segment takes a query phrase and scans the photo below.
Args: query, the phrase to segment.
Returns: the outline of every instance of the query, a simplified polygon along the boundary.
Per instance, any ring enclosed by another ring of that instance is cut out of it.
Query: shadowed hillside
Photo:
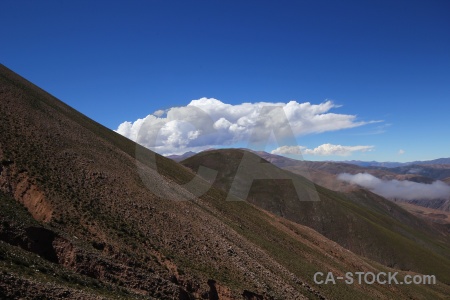
[[[225,201],[227,193],[214,187],[198,199],[187,201],[191,193],[174,183],[187,183],[194,175],[191,171],[169,159],[156,155],[157,172],[145,158],[154,154],[86,117],[4,67],[0,67],[0,298],[40,299],[55,298],[86,299],[356,299],[406,299],[410,298],[439,299],[449,295],[447,258],[440,257],[440,269],[435,269],[436,252],[427,252],[418,246],[417,259],[428,261],[431,269],[422,271],[437,275],[438,285],[347,285],[338,281],[336,285],[318,285],[313,282],[313,273],[333,271],[338,275],[359,271],[386,272],[395,270],[354,254],[309,228],[267,212],[244,201]],[[358,205],[338,197],[332,209],[344,210],[345,206]],[[154,193],[142,182],[143,177],[162,194]],[[366,211],[366,219],[376,223],[378,216]],[[135,159],[136,149],[145,154],[140,162]],[[412,272],[400,272],[399,280]],[[199,190],[208,183],[199,180]],[[400,237],[392,230],[392,239]],[[322,195],[329,191],[317,188]],[[430,237],[424,230],[420,234]],[[331,216],[324,214],[323,221]],[[303,180],[305,187],[311,184]],[[352,212],[349,217],[358,216]]]
[[[422,165],[406,165],[401,167],[391,168],[371,166],[367,167],[360,166],[347,163],[331,162],[307,161],[297,160],[261,151],[254,152],[268,161],[281,168],[300,175],[307,174],[312,181],[320,185],[335,191],[350,192],[358,188],[351,183],[337,179],[337,175],[344,173],[354,174],[363,173],[367,173],[384,180],[406,180],[419,183],[431,184],[436,180],[441,180],[449,185],[450,181],[449,178],[444,178],[449,170],[449,165],[441,164],[426,164],[426,162]],[[410,205],[401,206],[410,212],[424,219],[438,223],[442,223],[440,214],[435,218],[429,215],[416,214],[416,210],[420,210],[420,206],[432,209],[437,209],[445,212],[449,212],[450,203],[449,199],[419,199],[415,200],[403,200]],[[439,159],[429,162],[445,162],[447,159]]]
[[[422,220],[412,215],[394,203],[368,191],[357,189],[347,194],[335,192],[313,184],[299,175],[285,171],[265,161],[268,165],[266,178],[283,173],[288,177],[304,186],[306,190],[312,189],[318,193],[320,201],[306,201],[297,195],[291,180],[255,180],[246,200],[264,209],[295,222],[310,227],[346,248],[354,252],[375,260],[386,265],[408,270],[427,272],[438,269],[443,266],[450,267],[450,256],[448,236]],[[181,162],[195,171],[200,165],[219,171],[214,185],[227,191],[234,181],[241,182],[250,175],[237,171],[244,155],[250,155],[264,163],[263,159],[245,150],[229,149],[202,152]],[[449,276],[447,270],[441,274],[445,277]],[[418,260],[417,257],[427,257],[427,260]]]
[[[395,179],[400,180],[408,180],[421,183],[430,183],[435,180],[433,177],[428,177],[423,175],[404,172],[395,172],[396,169],[376,167],[366,167],[343,162],[319,161],[306,161],[293,159],[278,155],[272,154],[262,151],[254,152],[268,161],[281,168],[300,175],[304,174],[305,170],[309,173],[313,181],[318,184],[334,190],[349,190],[350,188],[348,183],[336,180],[336,175],[343,173],[355,174],[362,173],[368,173],[380,179],[389,180]]]

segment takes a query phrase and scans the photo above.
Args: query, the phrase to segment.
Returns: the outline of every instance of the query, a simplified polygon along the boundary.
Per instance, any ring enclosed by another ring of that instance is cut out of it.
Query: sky
[[[170,154],[224,147],[263,147],[267,152],[312,160],[351,160],[404,161],[425,160],[450,156],[450,33],[450,1],[407,1],[234,1],[198,0],[182,1],[39,1],[3,0],[0,12],[0,62],[94,120],[162,154]],[[267,106],[274,108],[273,112],[262,114]]]

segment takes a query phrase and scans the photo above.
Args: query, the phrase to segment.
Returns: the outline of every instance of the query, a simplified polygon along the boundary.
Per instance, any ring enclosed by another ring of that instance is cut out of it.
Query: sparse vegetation
[[[7,297],[18,291],[20,297],[68,297],[90,299],[97,297],[110,299],[168,299],[199,298],[211,291],[207,280],[214,279],[220,296],[241,300],[244,289],[272,299],[327,298],[357,297],[390,299],[415,297],[438,298],[449,293],[449,286],[440,283],[436,286],[351,286],[340,284],[333,286],[318,286],[312,282],[313,272],[320,271],[388,270],[386,266],[354,254],[309,228],[276,216],[243,201],[224,201],[226,193],[221,186],[214,187],[199,199],[188,201],[172,201],[167,199],[186,200],[187,192],[162,180],[159,174],[171,182],[186,183],[194,177],[193,171],[157,154],[158,177],[143,158],[139,163],[135,160],[136,144],[84,116],[5,68],[0,66],[0,158],[2,170],[0,177],[0,297]],[[369,209],[351,199],[318,187],[322,200],[323,218],[336,226],[344,226],[348,221],[357,228],[354,241],[373,234],[375,244],[385,241],[400,249],[419,247],[405,251],[405,262],[415,261],[414,268],[421,268],[430,255],[430,272],[437,272],[437,258],[443,271],[438,280],[446,281],[447,259],[442,253],[449,247],[445,241],[438,241],[432,233],[417,229],[412,224],[396,221],[380,212],[378,206]],[[137,164],[148,173],[149,181],[161,190],[161,195],[149,190],[138,175]],[[32,242],[39,237],[26,233],[31,226],[48,237],[45,243]],[[339,233],[314,227],[326,223],[308,224],[325,235]],[[292,193],[284,182],[276,182],[288,193]],[[380,255],[386,255],[385,247],[379,246]],[[264,184],[256,182],[257,189],[262,190]],[[395,255],[394,262],[401,263],[401,257]],[[311,187],[311,183],[303,180],[304,187]],[[308,210],[298,217],[308,218]],[[256,190],[252,195],[261,199]],[[223,177],[222,184],[227,184],[227,178]],[[414,244],[415,239],[424,244]],[[345,246],[346,240],[338,241]],[[285,205],[295,205],[286,201]]]

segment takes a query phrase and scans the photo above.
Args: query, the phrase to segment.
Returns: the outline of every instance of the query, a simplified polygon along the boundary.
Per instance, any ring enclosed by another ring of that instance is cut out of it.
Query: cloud
[[[398,152],[399,155],[402,155],[406,152],[402,149],[400,149]]]
[[[164,115],[165,111],[163,110],[158,110],[154,112],[153,115],[157,117],[160,117]]]
[[[187,106],[170,108],[164,111],[159,110],[141,119],[131,122],[126,121],[119,125],[117,132],[161,154],[177,154],[189,151],[197,151],[213,147],[230,145],[247,142],[251,136],[260,131],[263,133],[274,128],[278,128],[282,138],[287,138],[293,133],[295,137],[308,134],[346,129],[361,126],[372,122],[358,121],[356,115],[338,114],[329,111],[338,107],[331,101],[326,101],[320,104],[300,103],[293,101],[286,103],[276,103],[268,102],[246,103],[232,105],[213,98],[202,98],[197,100],[192,100]],[[258,118],[261,109],[266,106],[275,106],[282,107],[289,123],[283,125],[277,117]],[[268,137],[264,134],[255,135],[263,141]]]
[[[284,155],[302,155],[304,150],[307,148],[303,146],[281,146],[271,151],[271,154]]]
[[[430,184],[419,183],[406,180],[402,181],[396,180],[383,180],[367,173],[360,173],[353,175],[346,173],[338,174],[338,180],[346,181],[366,188],[373,192],[386,198],[409,200],[419,200],[426,199],[424,200],[439,199],[448,199],[450,196],[450,186],[441,181],[435,181]]]
[[[346,156],[353,154],[351,153],[356,151],[361,152],[371,151],[374,147],[375,146],[347,146],[327,144],[323,144],[313,149],[305,149],[304,154],[315,155],[327,156],[331,155]]]
[[[303,146],[282,146],[270,152],[273,154],[277,154],[281,155],[286,154],[299,155],[303,154],[304,155],[332,156],[348,156],[355,152],[364,152],[373,150],[374,146],[349,146],[335,145],[327,143],[319,146],[313,149],[309,149]]]
[[[351,135],[359,136],[376,135],[382,134],[386,132],[387,130],[392,124],[387,123],[383,123],[380,125],[378,125],[373,128],[369,131],[357,133],[352,133]],[[370,123],[379,123],[383,121],[381,121],[374,121]]]

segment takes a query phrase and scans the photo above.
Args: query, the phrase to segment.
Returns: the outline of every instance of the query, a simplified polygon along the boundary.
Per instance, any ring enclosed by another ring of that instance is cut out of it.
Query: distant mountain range
[[[395,168],[404,166],[417,165],[450,165],[450,157],[448,158],[440,158],[432,160],[424,161],[417,161],[401,163],[402,162],[389,162],[367,161],[354,160],[338,161],[330,161],[330,162],[351,164],[363,167],[376,167],[391,168]],[[198,153],[190,151],[180,155],[169,155],[165,157],[167,157],[174,160],[178,162],[197,154]],[[262,151],[253,151],[255,152],[266,155],[270,155],[279,156]],[[244,149],[251,151],[250,149]],[[208,149],[207,151],[212,149]]]
[[[437,159],[425,161],[417,161],[401,163],[399,162],[388,162],[366,161],[353,160],[345,161],[341,161],[345,163],[353,164],[364,167],[379,167],[392,168],[411,165],[439,165],[446,164],[450,165],[450,158],[439,158]]]
[[[336,191],[349,191],[355,188],[351,184],[337,179],[337,175],[344,173],[354,174],[367,173],[384,180],[406,180],[421,183],[425,183],[430,184],[438,179],[450,185],[450,164],[444,164],[450,161],[450,158],[442,158],[429,161],[420,161],[408,163],[397,163],[361,162],[357,163],[327,161],[310,161],[298,160],[279,155],[272,154],[264,151],[254,151],[242,148],[238,150],[244,150],[252,152],[279,167],[305,177],[320,185]],[[450,199],[436,199],[430,200],[416,199],[407,202],[412,204],[444,211],[450,212]],[[182,155],[172,156],[172,159],[182,162],[195,155],[195,152],[189,152]],[[209,153],[211,149],[200,153]],[[382,166],[390,163],[390,167]],[[438,222],[442,219],[436,219]],[[406,208],[410,209],[411,205]]]
[[[341,162],[321,161],[303,161],[272,154],[262,151],[256,151],[255,153],[279,167],[292,172],[306,176],[316,183],[336,191],[347,191],[353,189],[350,184],[336,179],[336,175],[343,173],[356,174],[363,173],[367,173],[384,180],[406,180],[421,183],[430,184],[438,179],[450,185],[450,164],[437,164],[437,162],[445,162],[449,159],[438,159],[430,161],[418,162],[422,164],[407,164],[397,167],[390,167],[372,166],[366,167],[354,164]],[[407,202],[417,205],[450,212],[450,196],[446,199],[436,199],[430,200],[416,199]]]
[[[240,166],[243,157],[254,160],[268,163],[264,173],[258,174],[268,178],[276,177],[289,178],[307,190],[300,195],[296,195],[291,182],[286,180],[255,180],[246,200],[254,205],[295,222],[312,228],[332,240],[352,251],[385,264],[391,264],[393,261],[385,261],[386,256],[389,251],[391,257],[396,255],[391,250],[389,245],[386,249],[386,241],[391,237],[395,236],[389,244],[395,240],[402,240],[403,229],[399,229],[395,223],[401,220],[401,224],[413,227],[418,226],[415,230],[424,225],[419,223],[403,210],[392,202],[370,192],[360,189],[353,189],[345,193],[339,193],[328,190],[316,185],[310,185],[303,175],[308,174],[290,172],[279,168],[272,160],[278,157],[264,152],[248,153],[248,150],[238,149],[217,149],[219,150],[205,151],[182,161],[182,164],[196,172],[200,166],[219,171],[214,183],[216,187],[229,192],[234,182],[245,183],[255,170],[251,169],[241,171]],[[318,195],[320,201],[305,201],[312,192]],[[374,221],[383,219],[385,223],[374,226]],[[401,250],[399,255],[403,256],[407,251],[407,247]],[[398,250],[403,246],[397,243]],[[372,233],[363,238],[367,232]],[[400,259],[393,259],[398,263]]]
[[[312,161],[298,160],[279,155],[273,154],[263,151],[254,151],[249,149],[241,148],[239,150],[246,150],[255,153],[260,156],[279,167],[298,172],[301,169],[307,167],[309,173],[316,171],[322,171],[333,174],[348,173],[352,174],[363,173],[368,173],[383,179],[390,179],[409,180],[424,183],[430,183],[435,180],[441,180],[450,184],[450,158],[443,158],[427,161],[417,161],[405,163],[395,162],[378,162],[374,161],[368,162],[352,160],[353,161]],[[171,155],[167,157],[179,162],[198,154],[192,151],[179,155]],[[202,152],[207,152],[216,149],[210,149]],[[320,184],[324,184],[322,181]]]
[[[192,156],[198,153],[190,151],[180,155],[170,155],[166,156],[166,157],[178,162],[179,162]]]

